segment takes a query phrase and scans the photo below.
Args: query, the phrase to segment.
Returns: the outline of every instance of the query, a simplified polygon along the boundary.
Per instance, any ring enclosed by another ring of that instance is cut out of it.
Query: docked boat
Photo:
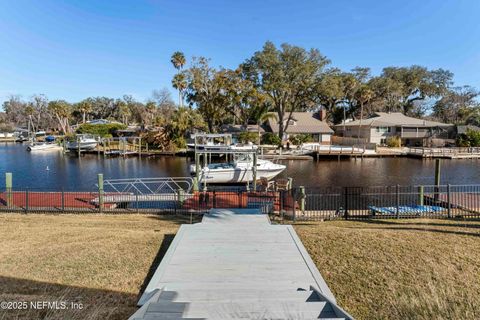
[[[55,143],[39,142],[35,143],[32,143],[28,145],[26,149],[31,152],[36,151],[45,151],[62,150],[62,147]]]
[[[214,183],[247,183],[252,182],[254,178],[253,159],[251,154],[243,154],[236,158],[233,162],[221,163],[212,163],[202,168],[199,174],[199,182]],[[270,180],[285,170],[286,166],[268,161],[269,160],[258,159],[256,166],[256,178],[264,177]],[[195,174],[195,168],[191,167],[192,174]]]
[[[96,148],[98,144],[98,142],[93,135],[82,134],[76,136],[76,140],[68,142],[66,146],[68,147],[66,148],[73,151],[76,150],[92,150]]]

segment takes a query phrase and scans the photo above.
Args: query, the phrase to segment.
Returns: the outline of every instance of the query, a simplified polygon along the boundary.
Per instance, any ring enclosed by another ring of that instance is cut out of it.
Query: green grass
[[[471,222],[436,220],[383,220],[385,221],[362,222],[340,221],[312,223],[299,223],[294,227],[336,297],[339,304],[358,319],[480,319],[480,304],[477,299],[480,295],[480,222]]]
[[[167,220],[155,216],[141,215],[36,215],[2,214],[0,220],[0,301],[74,301],[84,304],[84,310],[40,310],[8,311],[0,312],[0,319],[125,319],[135,312],[139,292],[151,267],[164,253],[182,221],[174,218]]]
[[[358,319],[480,319],[480,222],[470,222],[435,220],[385,220],[370,222],[336,221],[312,223],[297,223],[295,228],[341,306]],[[0,319],[125,319],[136,311],[138,295],[168,247],[180,225],[188,220],[145,215],[40,215],[0,214],[0,301],[74,301],[84,304],[84,310],[30,310],[0,312]]]

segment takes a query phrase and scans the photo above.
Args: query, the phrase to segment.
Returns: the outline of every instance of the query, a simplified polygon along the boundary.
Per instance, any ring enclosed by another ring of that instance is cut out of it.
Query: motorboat
[[[76,136],[76,140],[72,141],[69,141],[66,145],[68,149],[72,151],[79,150],[92,150],[96,148],[98,144],[98,142],[95,138],[94,136],[86,134],[80,134]]]
[[[253,154],[238,154],[233,162],[221,163],[211,163],[201,169],[199,173],[199,182],[214,183],[245,183],[252,182],[254,178],[254,171]],[[274,163],[270,161],[262,159],[257,159],[256,166],[256,178],[264,177],[270,180],[285,170],[286,166],[281,164]],[[192,174],[196,173],[193,166],[191,169]]]
[[[41,142],[35,142],[30,144],[29,144],[26,149],[31,152],[36,151],[47,151],[60,150],[64,149],[59,145],[55,143]]]

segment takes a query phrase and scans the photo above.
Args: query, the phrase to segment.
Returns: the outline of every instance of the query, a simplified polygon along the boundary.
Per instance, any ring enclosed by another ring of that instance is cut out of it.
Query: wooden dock
[[[456,159],[480,159],[480,148],[455,148],[408,148],[406,152],[408,156],[420,158],[433,158]]]
[[[203,219],[201,223],[192,225],[182,225],[146,288],[138,303],[141,307],[129,320],[182,319],[331,319],[353,319],[338,306],[333,295],[291,225],[271,225],[267,216],[260,214],[259,209],[213,209]]]

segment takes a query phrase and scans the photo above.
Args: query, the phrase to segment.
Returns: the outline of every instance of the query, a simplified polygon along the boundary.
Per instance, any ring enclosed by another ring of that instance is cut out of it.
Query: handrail
[[[120,179],[108,179],[104,181],[104,188],[107,192],[110,189],[116,192],[130,192],[135,191],[139,194],[157,194],[161,192],[174,193],[181,189],[187,192],[191,192],[193,185],[193,178],[189,177],[159,177],[157,178],[142,178]]]

